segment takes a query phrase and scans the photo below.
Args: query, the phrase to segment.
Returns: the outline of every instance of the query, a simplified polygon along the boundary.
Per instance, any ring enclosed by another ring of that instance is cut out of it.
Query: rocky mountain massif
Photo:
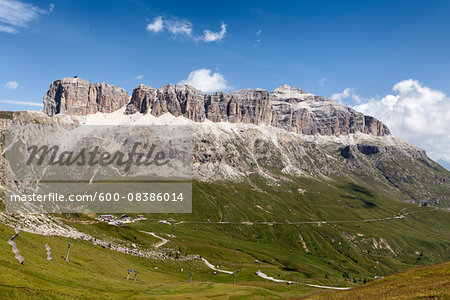
[[[230,93],[205,94],[192,87],[184,85],[167,85],[158,89],[142,85],[135,88],[130,100],[125,90],[105,84],[92,84],[80,78],[65,78],[52,83],[44,99],[44,112],[51,117],[36,114],[31,118],[39,118],[40,122],[74,122],[86,124],[191,124],[194,130],[193,157],[194,177],[200,181],[248,180],[255,174],[271,182],[279,180],[289,180],[289,176],[315,178],[321,181],[332,181],[336,178],[367,184],[396,198],[423,204],[431,204],[449,208],[450,204],[448,193],[450,186],[449,172],[427,157],[424,151],[391,135],[387,127],[375,118],[363,115],[328,98],[310,94],[297,88],[284,85],[271,92],[260,89],[242,90]],[[97,112],[114,112],[110,114],[93,114]]]
[[[305,134],[338,135],[360,132],[379,136],[388,135],[389,131],[386,126],[376,119],[339,104],[329,98],[313,95],[296,88],[285,85],[271,92],[260,89],[253,89],[241,90],[230,93],[223,93],[205,94],[191,86],[183,85],[169,85],[156,89],[142,84],[134,89],[131,99],[128,104],[128,95],[123,89],[103,83],[99,84],[92,84],[85,80],[78,78],[66,78],[53,82],[44,98],[44,112],[51,116],[60,113],[75,115],[85,115],[100,112],[108,113],[126,105],[126,114],[140,113],[145,114],[149,113],[156,117],[169,113],[176,117],[183,116],[196,122],[203,122],[207,120],[214,122],[244,123],[259,125],[269,125],[297,133]]]

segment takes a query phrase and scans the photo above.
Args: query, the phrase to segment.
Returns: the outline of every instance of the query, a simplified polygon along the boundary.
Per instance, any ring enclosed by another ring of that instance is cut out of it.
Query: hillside
[[[17,246],[26,260],[24,265],[18,265],[12,254],[10,245],[3,243],[1,281],[5,283],[1,290],[12,296],[31,291],[37,295],[59,295],[63,298],[94,296],[100,298],[134,294],[156,298],[155,293],[162,293],[169,297],[180,293],[194,297],[206,297],[215,291],[223,298],[239,295],[271,298],[308,295],[326,290],[309,287],[304,283],[331,286],[353,286],[355,280],[358,285],[377,276],[387,275],[419,265],[425,265],[449,260],[450,226],[447,212],[386,199],[378,195],[369,187],[351,185],[334,187],[328,186],[326,194],[322,185],[314,185],[312,181],[298,181],[287,186],[251,188],[244,184],[228,185],[194,182],[194,214],[146,215],[147,219],[121,227],[98,223],[89,216],[63,215],[57,216],[60,221],[79,231],[101,240],[109,241],[133,249],[156,251],[156,256],[139,257],[108,250],[90,240],[67,238],[63,236],[77,236],[55,229],[51,236],[41,236],[48,233],[46,226],[34,227],[36,220],[26,226],[20,221],[1,219],[12,226],[22,224],[24,230],[40,234],[21,233],[17,241]],[[231,275],[219,273],[215,275],[199,258],[190,256],[200,255],[219,268],[228,271],[243,269],[238,275],[238,285],[233,287]],[[254,274],[259,270],[272,277],[295,282],[299,276],[300,287],[264,280]],[[126,281],[126,268],[138,269],[141,273],[135,286]],[[153,248],[159,240],[140,231],[153,232],[169,242],[159,248]],[[54,259],[49,262],[45,260],[45,242],[51,246]],[[68,240],[72,242],[70,263],[64,261]],[[310,187],[303,197],[294,192],[296,186]],[[9,237],[14,231],[2,225],[3,236]],[[340,192],[344,203],[335,204],[335,192]],[[187,284],[190,269],[194,272],[194,285]],[[375,204],[370,210],[364,207],[365,201]],[[273,214],[265,211],[268,205],[273,206]],[[159,220],[169,220],[173,225],[159,223]],[[405,218],[396,218],[401,210]],[[356,199],[343,197],[354,196],[357,189]],[[117,287],[110,291],[111,284]],[[69,293],[68,286],[74,291]],[[213,290],[204,290],[207,286]]]
[[[442,299],[446,299],[450,297],[450,262],[415,269],[392,275],[380,280],[376,280],[360,287],[355,288],[350,291],[345,292],[325,294],[311,297],[307,299],[393,299],[415,299],[419,298]]]

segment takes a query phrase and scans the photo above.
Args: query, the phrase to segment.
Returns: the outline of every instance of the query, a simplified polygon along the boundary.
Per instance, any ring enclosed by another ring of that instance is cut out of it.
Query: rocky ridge
[[[184,85],[168,85],[155,89],[144,85],[140,85],[134,89],[130,103],[127,105],[126,114],[143,113],[149,113],[157,117],[168,112],[175,116],[183,116],[196,122],[202,122],[206,120],[217,122],[244,123],[258,125],[269,125],[282,128],[292,132],[311,135],[317,134],[326,135],[339,135],[360,132],[380,136],[390,134],[388,128],[375,118],[363,115],[328,98],[310,94],[299,89],[285,85],[271,92],[261,89],[251,89],[241,90],[229,93],[217,92],[210,95],[201,92],[192,87]]]
[[[99,83],[93,84],[86,80],[79,78],[63,78],[63,79],[55,81],[50,85],[49,89],[45,95],[43,100],[44,104],[44,112],[51,116],[56,114],[83,115],[92,114],[97,112],[110,113],[122,107],[128,103],[130,98],[128,93],[122,88],[104,83]]]
[[[390,135],[389,130],[385,125],[373,117],[367,116],[328,98],[311,94],[294,87],[284,85],[271,92],[261,89],[246,89],[229,93],[219,92],[211,94],[206,94],[188,85],[167,85],[157,89],[142,84],[135,88],[130,101],[128,101],[128,94],[122,89],[102,83],[94,84],[79,78],[63,78],[52,83],[44,98],[44,112],[49,115],[61,114],[78,115],[85,115],[101,112],[109,113],[126,105],[125,114],[150,114],[156,117],[169,113],[176,117],[183,116],[196,122],[203,122],[207,120],[214,122],[244,123],[258,125],[269,125],[297,133],[312,135],[316,134],[325,135],[338,135],[355,133],[359,132],[379,136]]]

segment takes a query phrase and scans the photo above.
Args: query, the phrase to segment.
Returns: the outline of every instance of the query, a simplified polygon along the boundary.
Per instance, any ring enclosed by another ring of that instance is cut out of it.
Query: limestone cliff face
[[[52,83],[43,99],[44,105],[44,112],[48,115],[54,115],[59,113],[73,115],[85,115],[98,112],[109,113],[114,111],[126,105],[129,101],[129,96],[126,91],[119,87],[102,83],[93,84],[86,80],[79,78],[63,78]]]
[[[157,117],[168,112],[175,116],[183,116],[196,122],[202,122],[207,119],[213,122],[247,123],[258,125],[270,125],[294,132],[311,135],[315,134],[328,135],[339,135],[360,132],[379,136],[388,135],[389,131],[387,127],[375,118],[364,115],[340,104],[329,98],[313,95],[296,88],[284,85],[270,93],[266,90],[258,89],[241,90],[230,93],[223,93],[205,94],[189,86],[181,85],[169,85],[156,89],[140,84],[133,92],[131,100],[126,109],[126,114],[141,113],[149,113]]]
[[[126,114],[151,114],[157,117],[167,113],[177,116],[183,116],[196,122],[203,122],[207,120],[214,122],[247,123],[257,125],[269,125],[293,132],[310,135],[340,135],[360,132],[378,136],[389,135],[389,130],[385,125],[376,119],[355,111],[328,98],[314,95],[294,87],[284,85],[271,92],[260,89],[249,89],[226,93],[221,92],[210,94],[205,94],[191,86],[183,85],[167,85],[157,89],[142,84],[135,88],[130,101],[127,92],[121,88],[103,83],[93,84],[85,80],[77,78],[64,78],[52,83],[47,93],[44,97],[44,112],[49,115],[62,113],[72,115],[85,115],[100,112],[108,113],[126,106]]]

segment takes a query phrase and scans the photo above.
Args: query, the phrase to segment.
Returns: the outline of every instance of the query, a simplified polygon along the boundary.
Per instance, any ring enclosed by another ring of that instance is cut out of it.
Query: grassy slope
[[[86,224],[78,220],[89,220],[88,216],[61,216],[68,223],[99,238],[110,237],[147,248],[156,241],[154,237],[141,233],[142,230],[176,235],[161,250],[170,253],[180,250],[182,254],[199,254],[226,270],[244,269],[238,276],[239,286],[230,286],[231,276],[224,274],[215,275],[200,262],[155,261],[117,253],[80,241],[74,241],[69,265],[63,260],[68,240],[60,237],[45,237],[22,233],[16,242],[27,262],[22,266],[17,264],[7,243],[1,243],[0,280],[0,296],[8,297],[23,296],[100,297],[120,297],[137,294],[150,297],[158,294],[173,295],[190,295],[195,298],[215,294],[222,298],[234,296],[257,297],[281,297],[306,295],[315,291],[311,288],[288,286],[284,284],[268,282],[255,276],[256,269],[273,276],[293,281],[298,276],[301,282],[329,285],[334,285],[337,278],[341,287],[354,284],[342,276],[346,272],[359,283],[376,275],[385,275],[417,266],[450,260],[448,248],[450,244],[450,219],[447,212],[384,198],[375,188],[338,180],[332,184],[322,183],[313,180],[297,179],[274,186],[266,185],[254,178],[251,189],[248,184],[216,184],[194,183],[193,214],[148,215],[149,219],[120,228],[101,224]],[[305,224],[297,225],[286,223],[316,220],[338,221],[372,219],[397,215],[401,212],[416,212],[401,219],[371,222],[358,221],[350,223]],[[214,221],[275,221],[284,223],[271,225],[213,224]],[[128,267],[142,272],[136,284],[124,280]],[[385,248],[374,249],[372,238],[385,238],[395,253]],[[49,243],[54,252],[54,261],[45,261],[44,243]],[[157,220],[170,218],[187,222],[175,225],[158,224]],[[191,285],[185,283],[188,279],[187,270],[194,270],[196,283]],[[12,228],[0,226],[5,241],[12,234]],[[302,237],[311,253],[306,253],[298,236]],[[307,191],[303,195],[297,191],[299,187]]]
[[[73,298],[122,299],[128,297],[158,299],[169,297],[190,298],[195,299],[204,298],[208,295],[215,295],[227,298],[248,298],[281,297],[286,295],[285,287],[280,287],[270,283],[250,285],[243,283],[233,286],[230,282],[230,276],[221,275],[215,276],[200,263],[189,263],[191,268],[195,270],[194,283],[188,284],[188,272],[179,272],[181,267],[187,268],[187,263],[178,261],[167,261],[163,262],[140,258],[107,250],[82,241],[72,240],[70,263],[64,261],[68,238],[39,236],[22,232],[16,241],[18,249],[25,258],[25,265],[19,265],[12,255],[10,244],[0,243],[0,299],[69,299]],[[137,282],[125,280],[127,268],[140,271]],[[7,238],[15,232],[10,228],[0,224],[0,235]],[[52,247],[53,261],[47,261],[44,246],[46,242]],[[311,292],[311,289],[305,289],[297,293]]]
[[[305,277],[325,276],[325,272],[337,274],[348,271],[355,277],[389,274],[418,264],[422,265],[449,260],[450,256],[446,250],[449,246],[450,236],[450,221],[446,212],[404,203],[384,198],[373,190],[366,187],[342,183],[326,186],[313,181],[300,180],[289,183],[281,183],[279,187],[259,186],[262,190],[249,189],[247,185],[230,184],[226,185],[196,183],[194,187],[195,195],[193,214],[189,215],[158,216],[162,218],[173,218],[177,220],[190,220],[194,222],[171,226],[148,223],[140,223],[136,225],[139,229],[185,236],[195,240],[206,240],[214,245],[243,251],[260,260],[268,260],[275,259],[283,269],[300,272]],[[208,222],[195,224],[195,220],[226,221],[263,221],[296,222],[316,220],[358,220],[380,218],[397,215],[401,212],[416,212],[403,219],[397,219],[380,222],[368,222],[315,224],[290,225],[284,224],[270,226],[264,225],[209,224]],[[373,238],[386,240],[396,254],[387,249],[373,249]],[[299,238],[300,234],[303,238],[312,254],[306,254]],[[330,267],[324,271],[312,270],[320,262]],[[308,190],[303,196],[297,191],[298,187]],[[304,262],[309,260],[315,260],[312,264]]]
[[[349,291],[323,294],[311,297],[313,299],[403,299],[426,299],[446,299],[450,298],[450,262],[440,264],[419,268],[400,273],[395,274],[386,278],[374,281],[362,286],[353,289]]]
[[[301,282],[329,285],[334,285],[337,278],[339,286],[352,286],[354,277],[360,285],[364,279],[371,279],[375,275],[385,275],[417,266],[450,260],[448,249],[450,245],[450,220],[447,212],[405,203],[385,198],[372,187],[338,181],[331,185],[303,179],[296,179],[288,183],[283,183],[279,186],[269,186],[259,183],[252,188],[245,184],[216,184],[194,183],[194,206],[192,214],[166,215],[148,215],[149,219],[123,227],[115,227],[102,224],[85,224],[77,219],[90,219],[86,216],[71,216],[64,221],[99,238],[112,237],[148,248],[156,239],[140,232],[142,230],[154,232],[171,240],[161,249],[168,254],[180,249],[182,254],[199,254],[226,270],[244,269],[238,276],[239,285],[245,285],[249,296],[263,295],[277,297],[304,295],[318,291],[302,286],[298,289],[284,284],[268,282],[255,276],[255,271],[260,270],[272,276],[292,281],[298,276]],[[103,275],[122,283],[127,260],[136,261],[136,268],[147,273],[139,278],[158,285],[160,294],[164,291],[170,295],[184,293],[198,296],[216,294],[224,298],[243,292],[230,285],[231,275],[215,275],[200,262],[192,263],[177,261],[170,264],[131,257],[98,248],[112,257],[120,256],[125,261],[114,269],[119,275],[103,273]],[[287,221],[294,222],[317,220],[358,220],[380,218],[398,215],[400,211],[413,213],[402,219],[368,222],[313,224],[286,224]],[[212,224],[216,221],[249,221],[276,221],[286,223],[270,225]],[[203,284],[187,285],[180,283],[188,279],[186,272],[180,273],[179,268],[195,270],[195,279],[213,289],[207,293]],[[373,238],[386,240],[394,252],[384,248],[374,249]],[[157,220],[171,218],[185,223],[174,225],[158,224]],[[311,252],[307,254],[299,239],[300,234]],[[137,291],[145,296],[158,291],[152,287],[151,291]],[[343,273],[348,273],[352,280],[344,280]],[[85,244],[88,253],[95,247]],[[125,295],[126,291],[119,289],[115,293]],[[298,192],[298,187],[307,191],[303,194]],[[60,247],[65,251],[65,242],[61,242]],[[261,263],[255,264],[255,258]],[[91,279],[99,274],[92,274]]]

